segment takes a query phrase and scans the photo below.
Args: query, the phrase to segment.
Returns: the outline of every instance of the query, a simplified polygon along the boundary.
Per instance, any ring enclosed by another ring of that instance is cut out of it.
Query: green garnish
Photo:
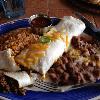
[[[40,39],[40,42],[43,43],[48,43],[52,40],[50,38],[46,36],[42,36]]]

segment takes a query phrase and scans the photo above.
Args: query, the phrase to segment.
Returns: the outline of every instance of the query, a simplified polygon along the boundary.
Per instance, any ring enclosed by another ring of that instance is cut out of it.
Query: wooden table
[[[41,13],[48,14],[46,15],[52,16],[61,17],[69,15],[74,16],[76,17],[74,13],[77,11],[78,11],[88,19],[92,22],[99,28],[100,28],[100,17],[99,15],[95,15],[87,12],[80,11],[76,8],[74,7],[66,0],[66,3],[61,2],[64,0],[25,0],[25,15],[18,18],[22,18],[29,17],[34,14]],[[9,20],[5,18],[0,18],[0,24],[11,20],[13,19],[9,19]]]

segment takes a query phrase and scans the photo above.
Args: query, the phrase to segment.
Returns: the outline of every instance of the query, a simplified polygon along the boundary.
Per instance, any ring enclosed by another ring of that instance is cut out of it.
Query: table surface
[[[76,13],[77,11],[81,13],[89,20],[93,23],[99,28],[100,28],[100,15],[96,15],[85,11],[81,11],[77,8],[76,8],[69,3],[68,0],[66,0],[66,3],[61,2],[64,0],[25,0],[25,14],[22,16],[18,18],[24,18],[29,17],[34,14],[41,13],[46,14],[50,16],[54,16],[59,17],[68,16],[66,15],[71,16],[69,15],[77,17],[75,15],[75,11]],[[0,17],[0,24],[3,23],[7,22],[11,20],[14,20],[12,19],[7,19],[3,17]]]

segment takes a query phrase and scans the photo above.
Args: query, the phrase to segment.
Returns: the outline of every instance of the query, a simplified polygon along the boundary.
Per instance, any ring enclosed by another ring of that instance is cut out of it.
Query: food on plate
[[[62,33],[62,32],[66,34],[67,31],[68,35],[68,40],[70,43],[70,39],[71,40],[73,36],[78,36],[83,32],[85,28],[85,24],[80,20],[71,16],[64,16],[64,18],[55,26],[54,27],[56,30]]]
[[[66,51],[57,61],[58,62],[55,62],[48,72],[48,74],[47,74],[53,82],[57,82],[60,85],[66,85],[77,84],[81,84],[89,82],[93,82],[97,80],[95,79],[100,79],[100,42],[96,40],[93,39],[93,41],[89,41],[87,42],[82,38],[77,37],[73,37],[71,42],[72,46],[73,47],[69,49],[67,53]]]
[[[0,36],[0,66],[1,64],[0,69],[8,71],[16,71],[20,70],[19,66],[16,64],[14,59],[15,55],[17,55],[22,49],[26,48],[31,44],[29,43],[34,43],[38,40],[39,36],[38,35],[34,35],[31,31],[31,28],[22,28],[18,29],[11,31],[10,32]]]
[[[33,84],[34,81],[37,77],[37,75],[35,74],[28,75],[28,73],[24,71],[19,71],[21,72],[3,72],[1,73],[0,71],[0,91],[5,92],[14,92],[21,95],[25,95],[26,91],[27,90],[23,87],[30,86],[32,84]]]
[[[5,77],[3,73],[0,73],[0,92],[3,91],[3,92],[7,91],[7,93],[10,89],[9,85],[8,85]]]
[[[14,55],[16,55],[23,49],[29,46],[31,42],[32,43],[35,43],[37,40],[39,36],[32,33],[32,32],[31,28],[21,28],[11,31],[10,32],[0,36],[0,51],[6,50],[8,48],[12,49],[14,53]]]
[[[40,75],[44,76],[45,80],[49,81],[56,82],[60,85],[65,85],[80,84],[90,82],[94,82],[97,80],[95,79],[100,79],[100,46],[100,42],[96,40],[93,37],[93,41],[91,41],[92,37],[91,39],[87,41],[86,37],[78,36],[84,31],[85,27],[85,24],[81,21],[71,16],[64,16],[66,17],[62,18],[58,24],[49,28],[49,31],[42,33],[41,37],[40,34],[36,35],[33,33],[32,26],[27,28],[21,28],[11,31],[8,33],[0,37],[0,72],[0,89],[5,92],[15,92],[19,94],[20,93],[24,95],[25,95],[25,89],[29,89],[25,87],[28,86],[32,84],[34,85],[34,80],[37,78],[43,79],[44,78]],[[39,21],[38,25],[42,27],[40,24],[40,18]],[[35,24],[34,20],[31,24]],[[43,20],[43,24],[46,24],[44,22]],[[32,73],[35,71],[35,74]],[[46,79],[45,77],[46,74]]]
[[[9,93],[7,92],[12,92],[16,93],[20,95],[25,95],[26,91],[24,88],[20,88],[16,85],[16,81],[15,81],[10,78],[9,78],[2,73],[0,73],[0,92],[7,93],[5,92]]]
[[[4,75],[7,76],[7,77],[12,79],[15,80],[18,87],[21,88],[32,84],[33,82],[32,78],[26,73],[28,72],[22,71],[20,72],[5,72]]]
[[[37,70],[39,72],[43,74],[47,74],[46,73],[50,67],[51,67],[54,62],[55,61],[61,56],[66,48],[66,41],[61,34],[62,33],[57,32],[54,32],[50,33],[50,35],[47,35],[44,37],[43,36],[41,37],[39,42],[35,44],[31,44],[30,47],[24,50],[18,55],[15,57],[15,61],[19,64],[30,69]],[[50,39],[51,41],[47,41],[47,40],[46,38],[47,43],[44,43],[43,39],[45,38],[46,36],[48,39],[48,40]],[[56,53],[54,52],[55,50],[56,52]]]
[[[0,68],[1,70],[10,71],[16,71],[20,70],[19,66],[16,64],[14,58],[12,49],[8,48],[10,49],[8,49],[1,51],[0,52]]]
[[[73,36],[77,36],[81,34],[84,30],[85,28],[85,24],[81,21],[73,17],[67,16],[69,17],[66,17],[62,18],[61,22],[57,25],[52,28],[49,32],[45,33],[44,34],[41,38],[40,36],[40,41],[38,43],[32,44],[31,44],[29,48],[23,50],[20,54],[15,57],[16,62],[21,65],[30,69],[35,70],[36,70],[44,75],[45,75],[50,68],[53,64],[64,52],[65,51],[67,50],[70,44],[70,41]],[[46,44],[45,42],[46,40]]]
[[[50,18],[48,16],[40,14],[35,14],[37,15],[33,15],[31,16],[29,21],[33,32],[34,34],[43,35],[43,32],[47,31],[50,27],[52,23]]]

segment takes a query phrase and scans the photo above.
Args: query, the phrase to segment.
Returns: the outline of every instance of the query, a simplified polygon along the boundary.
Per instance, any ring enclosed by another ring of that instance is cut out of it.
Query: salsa
[[[48,18],[42,17],[38,17],[34,19],[31,21],[32,26],[39,28],[41,28],[49,26],[51,24],[51,20]]]

